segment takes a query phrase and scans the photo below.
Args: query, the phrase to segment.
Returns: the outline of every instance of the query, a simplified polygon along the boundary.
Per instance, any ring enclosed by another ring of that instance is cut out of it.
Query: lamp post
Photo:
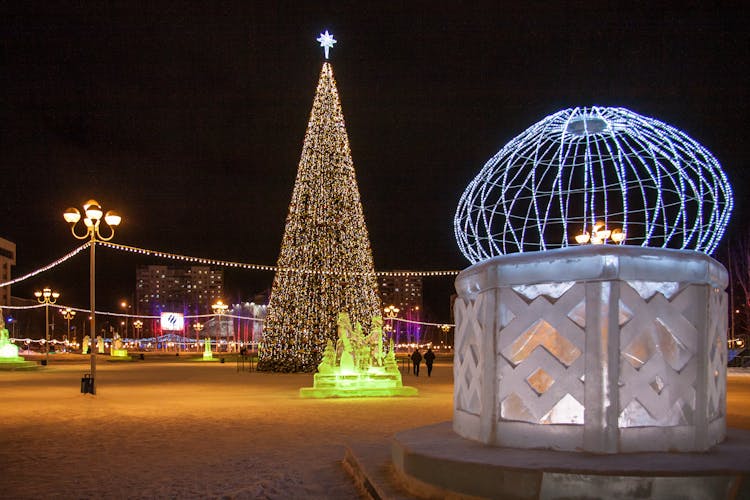
[[[222,300],[217,300],[211,307],[214,312],[218,325],[219,330],[217,332],[217,340],[216,338],[217,346],[217,353],[219,348],[219,334],[221,330],[221,317],[227,310],[229,306],[224,304]]]
[[[90,330],[92,338],[96,334],[95,301],[95,249],[97,241],[110,241],[114,236],[114,228],[120,224],[121,216],[113,211],[104,212],[96,200],[90,199],[83,206],[84,211],[83,226],[85,232],[80,236],[76,231],[76,227],[81,218],[81,212],[73,206],[65,210],[63,217],[70,225],[73,236],[78,240],[90,239]],[[96,370],[96,349],[92,348],[90,352],[90,385],[86,390],[92,394],[96,394],[95,386]],[[101,232],[102,215],[104,223],[108,227],[110,234],[106,238]]]
[[[451,326],[448,324],[442,324],[440,327],[441,330],[445,337],[445,344],[448,344],[448,333],[450,330]]]
[[[34,292],[35,297],[37,298],[38,302],[45,305],[45,332],[46,352],[44,364],[48,364],[49,354],[49,343],[50,339],[49,332],[49,316],[48,312],[50,304],[55,304],[60,295],[60,292],[52,291],[50,288],[46,287],[41,291]]]
[[[76,313],[77,312],[68,307],[64,308],[66,309],[61,309],[60,312],[62,314],[63,318],[67,320],[67,331],[66,333],[69,338],[70,334],[70,321],[75,317]]]
[[[390,320],[390,331],[395,331],[394,324],[394,320],[398,315],[401,310],[394,305],[390,305],[384,308],[384,313],[386,317]]]
[[[198,352],[199,348],[199,340],[200,332],[203,330],[204,326],[203,324],[199,322],[195,322],[192,326],[196,333],[196,349]]]
[[[140,349],[140,334],[141,330],[143,327],[143,322],[140,320],[136,320],[133,322],[133,326],[136,331],[138,349]]]
[[[126,300],[122,300],[120,304],[120,306],[124,311],[125,315],[126,314],[124,322],[124,336],[127,337],[128,331],[128,325],[129,311],[131,307],[127,302]]]

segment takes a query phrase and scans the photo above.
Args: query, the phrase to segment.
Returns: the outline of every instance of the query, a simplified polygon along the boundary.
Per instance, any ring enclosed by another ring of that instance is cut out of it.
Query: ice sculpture
[[[203,361],[213,361],[213,357],[211,349],[211,343],[210,338],[206,337],[204,344],[204,350],[203,355],[202,357]]]
[[[403,386],[401,375],[398,369],[392,339],[387,355],[383,351],[382,317],[373,317],[370,335],[363,335],[361,324],[357,323],[352,327],[348,313],[340,312],[337,318],[338,337],[335,348],[330,339],[327,343],[315,377],[313,387],[300,388],[300,396],[310,398],[392,396],[415,396],[418,392],[415,387]]]
[[[4,316],[3,318],[2,308],[0,308],[0,369],[14,369],[36,367],[36,363],[28,362],[22,357],[18,355],[18,347],[13,344],[10,340],[8,331],[5,327]]]
[[[708,255],[715,249],[727,225],[733,205],[732,189],[716,158],[701,145],[672,126],[621,108],[590,107],[566,109],[544,119],[506,144],[468,185],[459,203],[453,224],[459,248],[473,265],[458,275],[454,372],[454,430],[462,436],[493,445],[614,453],[626,451],[702,451],[723,440],[725,434],[727,271]]]
[[[603,453],[654,451],[704,451],[725,438],[726,374],[727,271],[718,262],[701,252],[608,245],[587,245],[554,250],[497,257],[467,268],[457,277],[456,328],[454,371],[454,430],[461,436],[494,445],[523,448],[545,448]]]
[[[111,354],[110,352],[111,359],[119,359],[130,360],[127,349],[123,348],[122,340],[118,334],[115,334],[115,337],[111,347]]]
[[[90,344],[91,339],[90,339],[89,335],[84,335],[81,346],[82,352],[82,354],[88,354],[91,347]]]
[[[96,339],[97,345],[97,349],[99,354],[104,354],[105,348],[105,343],[104,339],[100,336],[97,336]]]

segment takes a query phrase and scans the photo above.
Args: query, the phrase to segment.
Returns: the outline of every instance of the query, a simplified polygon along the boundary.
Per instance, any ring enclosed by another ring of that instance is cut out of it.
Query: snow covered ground
[[[404,376],[404,384],[416,386],[421,394],[415,398],[394,398],[309,400],[298,398],[298,388],[312,385],[312,375],[237,372],[235,364],[189,362],[183,357],[160,357],[147,354],[145,361],[112,363],[99,356],[97,397],[80,394],[80,378],[88,369],[88,359],[73,355],[53,356],[49,366],[33,372],[0,372],[0,498],[271,498],[359,498],[359,491],[340,465],[346,443],[385,443],[397,431],[452,419],[452,367],[447,363],[437,363],[432,378],[412,376]],[[734,371],[729,376],[728,425],[750,429],[750,378]]]
[[[32,372],[0,372],[0,496],[7,498],[132,498],[144,497],[311,498],[358,498],[359,493],[341,465],[346,442],[384,442],[397,431],[452,419],[452,366],[436,362],[433,378],[404,376],[404,383],[419,388],[418,398],[379,398],[312,400],[298,398],[298,388],[312,385],[312,375],[238,372],[235,364],[188,362],[184,356],[157,359],[147,354],[145,361],[112,363],[99,356],[96,396],[80,394],[80,378],[88,369],[88,359],[67,354],[65,360],[53,357],[48,367]]]

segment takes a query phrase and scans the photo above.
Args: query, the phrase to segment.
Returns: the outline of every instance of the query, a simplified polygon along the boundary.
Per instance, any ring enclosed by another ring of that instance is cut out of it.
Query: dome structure
[[[472,264],[502,254],[553,249],[588,242],[597,243],[616,242],[632,245],[696,250],[710,254],[716,247],[727,225],[733,205],[732,190],[718,161],[707,149],[678,129],[657,120],[639,115],[624,108],[600,107],[577,107],[560,111],[540,121],[512,140],[487,162],[462,194],[454,220],[454,230],[461,251]]]

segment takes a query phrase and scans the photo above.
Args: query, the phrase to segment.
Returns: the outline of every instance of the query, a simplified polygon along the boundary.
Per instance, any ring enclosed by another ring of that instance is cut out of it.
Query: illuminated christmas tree
[[[273,284],[259,357],[259,370],[287,372],[314,371],[320,361],[328,339],[335,343],[337,336],[336,319],[339,312],[348,312],[353,324],[360,321],[365,332],[369,331],[371,317],[379,315],[380,305],[370,243],[359,195],[351,153],[341,106],[331,65],[325,61],[321,72],[307,129]],[[336,41],[327,33],[318,40],[326,50]]]

